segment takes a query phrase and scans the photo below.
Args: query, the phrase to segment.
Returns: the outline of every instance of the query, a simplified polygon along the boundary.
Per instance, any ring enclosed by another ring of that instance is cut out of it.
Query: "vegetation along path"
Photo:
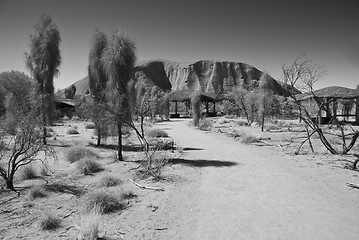
[[[359,194],[358,190],[349,191],[345,185],[346,175],[329,166],[313,165],[311,161],[297,161],[295,155],[291,156],[283,154],[279,149],[246,145],[220,134],[204,132],[188,127],[188,120],[177,119],[157,125],[166,130],[179,146],[183,147],[185,154],[182,159],[176,159],[177,163],[202,168],[202,173],[199,177],[200,187],[195,191],[199,193],[187,197],[198,198],[194,202],[199,203],[188,214],[187,218],[195,218],[191,239],[359,239],[359,230],[357,223],[359,200]],[[178,214],[185,214],[184,210]]]

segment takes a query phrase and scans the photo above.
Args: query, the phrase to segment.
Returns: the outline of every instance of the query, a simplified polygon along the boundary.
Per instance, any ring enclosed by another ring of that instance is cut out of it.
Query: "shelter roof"
[[[314,95],[320,98],[333,98],[346,99],[350,99],[359,98],[359,91],[354,89],[347,88],[338,86],[329,86],[331,87],[327,87],[313,91]],[[297,99],[300,100],[305,100],[313,97],[310,93],[304,93],[302,94],[297,95]]]

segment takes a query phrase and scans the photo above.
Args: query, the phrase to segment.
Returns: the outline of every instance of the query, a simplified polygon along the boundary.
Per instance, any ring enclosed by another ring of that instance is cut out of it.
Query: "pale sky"
[[[61,0],[0,0],[0,71],[18,70],[30,74],[25,67],[25,52],[29,52],[29,37],[34,31],[34,26],[43,12],[49,13],[59,29],[62,39],[60,47],[62,58],[59,76],[53,80],[56,88],[63,88],[86,76],[90,41],[95,27],[102,27],[108,34],[117,29],[121,29],[134,39],[137,45],[138,60],[165,59],[177,61],[193,61],[205,59],[223,60],[248,63],[262,71],[266,71],[276,79],[282,78],[281,65],[292,63],[296,57],[305,53],[307,58],[326,67],[328,73],[326,77],[315,85],[316,89],[333,85],[354,88],[359,84],[359,0],[330,1],[320,0],[313,1],[269,0],[258,1],[224,0],[198,0],[194,1],[184,0],[173,1],[169,0],[118,0],[114,1],[104,0]]]

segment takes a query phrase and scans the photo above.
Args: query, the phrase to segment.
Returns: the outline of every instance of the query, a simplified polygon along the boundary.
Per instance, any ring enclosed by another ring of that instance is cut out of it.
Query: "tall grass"
[[[99,158],[99,157],[95,152],[90,149],[83,147],[71,147],[66,156],[66,160],[71,163],[76,162],[82,159],[87,158]]]

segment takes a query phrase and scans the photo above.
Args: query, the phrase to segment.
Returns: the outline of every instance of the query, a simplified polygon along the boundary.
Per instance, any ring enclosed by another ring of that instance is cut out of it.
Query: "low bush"
[[[85,125],[85,129],[95,129],[95,124],[91,123],[89,123]]]
[[[77,116],[74,116],[70,119],[74,121],[79,121],[81,119]]]
[[[239,126],[248,126],[248,122],[243,120],[239,120],[234,122]]]
[[[43,198],[47,196],[46,192],[41,188],[37,187],[30,189],[29,193],[29,197],[32,201],[33,200],[37,198]]]
[[[281,128],[281,127],[275,124],[268,124],[267,126],[266,124],[265,130],[267,131],[276,130],[280,130]]]
[[[150,129],[149,131],[148,129],[147,135],[149,138],[153,138],[168,137],[167,131],[166,133],[164,130],[160,129]]]
[[[99,172],[103,170],[102,166],[93,158],[86,158],[77,162],[77,170],[81,173],[85,175],[91,175],[91,174]]]
[[[110,213],[115,211],[124,209],[126,205],[125,204],[121,195],[121,194],[110,192],[106,190],[100,189],[92,192],[87,195],[85,199],[84,206],[86,212],[90,212],[95,210],[96,209],[102,214]]]
[[[252,135],[250,135],[244,134],[241,138],[241,142],[248,144],[253,143],[260,142],[260,139]]]
[[[122,199],[127,199],[125,200],[130,199],[137,197],[137,195],[131,190],[124,190],[121,195]]]
[[[100,186],[105,187],[111,187],[121,185],[123,184],[123,181],[121,179],[111,176],[107,176],[109,175],[102,177],[99,183]]]
[[[60,228],[61,224],[61,219],[60,219],[49,214],[45,214],[40,221],[40,228],[43,230],[55,230],[59,228]]]
[[[99,239],[99,230],[100,216],[99,212],[95,209],[93,209],[87,214],[82,216],[81,218],[81,222],[78,228],[79,228],[80,234],[79,232],[79,237],[76,239],[85,240],[95,240]]]
[[[38,177],[35,169],[31,164],[29,164],[22,167],[21,175],[21,179],[24,180],[34,179]]]
[[[76,162],[82,159],[87,158],[99,158],[99,156],[94,152],[91,149],[83,147],[71,147],[66,156],[66,160],[71,163]]]
[[[210,131],[212,127],[213,123],[212,121],[206,118],[202,118],[201,120],[200,118],[199,125],[199,129],[202,131]]]
[[[71,128],[67,130],[67,134],[70,135],[76,135],[80,133],[76,130],[77,129],[72,128]]]

